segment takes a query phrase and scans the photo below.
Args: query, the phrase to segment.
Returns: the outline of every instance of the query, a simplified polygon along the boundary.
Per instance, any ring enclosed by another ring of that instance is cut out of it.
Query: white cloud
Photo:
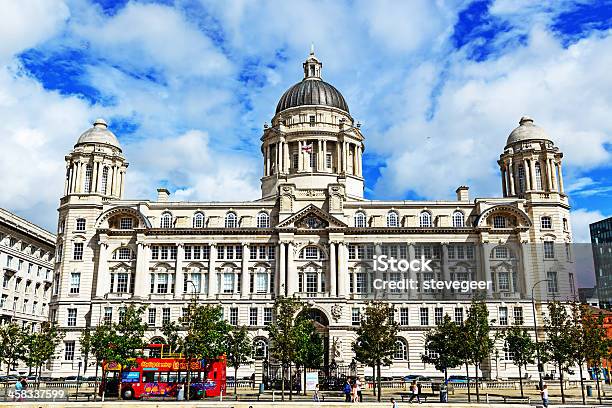
[[[576,209],[576,210],[571,211],[571,224],[573,236],[573,241],[577,243],[591,243],[589,224],[596,222],[609,217],[611,215],[605,215],[599,210]]]

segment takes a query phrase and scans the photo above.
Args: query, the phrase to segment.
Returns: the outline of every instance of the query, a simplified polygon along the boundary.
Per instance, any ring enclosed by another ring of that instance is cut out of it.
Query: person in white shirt
[[[356,379],[356,389],[359,403],[363,401],[362,392],[362,384],[358,376]]]
[[[549,403],[549,399],[548,388],[546,384],[544,384],[541,391],[540,391],[544,407],[547,408]]]

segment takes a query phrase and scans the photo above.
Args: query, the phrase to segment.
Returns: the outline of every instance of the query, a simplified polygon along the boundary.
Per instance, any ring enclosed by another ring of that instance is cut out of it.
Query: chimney
[[[158,188],[157,191],[157,201],[160,202],[167,202],[169,198],[170,194],[169,190],[168,190],[165,188]]]
[[[469,187],[465,186],[459,186],[456,191],[457,199],[457,201],[469,201]]]

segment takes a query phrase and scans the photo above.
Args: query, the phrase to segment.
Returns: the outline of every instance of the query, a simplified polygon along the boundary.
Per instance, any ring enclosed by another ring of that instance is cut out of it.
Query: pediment
[[[309,230],[345,228],[348,226],[345,223],[334,217],[325,211],[312,204],[299,211],[277,225],[276,228],[283,229],[294,229]]]

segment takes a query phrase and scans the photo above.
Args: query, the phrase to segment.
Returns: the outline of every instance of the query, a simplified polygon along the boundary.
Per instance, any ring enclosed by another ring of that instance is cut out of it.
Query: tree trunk
[[[448,375],[447,368],[445,368],[444,371],[445,384],[449,383],[448,382]]]
[[[375,396],[377,395],[376,388],[376,371],[375,364],[372,364],[372,383],[373,395]]]
[[[237,373],[238,367],[235,366],[234,369],[235,374],[234,377],[234,396],[237,401]]]
[[[99,362],[97,358],[96,360],[96,366],[95,377],[96,375],[95,383],[94,402],[98,401],[97,400],[98,392],[98,374]]]
[[[377,393],[378,393],[377,397],[377,401],[380,402],[381,400],[381,392],[382,388],[381,383],[381,363],[379,362],[377,362]]]
[[[303,371],[304,371],[304,375],[303,376],[304,378],[303,395],[306,395],[306,367],[304,366]]]
[[[292,392],[293,390],[293,385],[292,372],[291,367],[292,369],[292,365],[293,364],[289,363],[289,373],[288,371],[289,379],[289,399],[291,402],[293,394]]]
[[[285,379],[284,364],[281,364],[281,401],[284,401],[285,383],[284,380]]]
[[[469,366],[467,362],[466,363],[466,370],[467,382],[468,398],[468,402],[471,402],[471,398],[470,383],[469,370]]]
[[[191,373],[190,366],[191,358],[186,358],[187,366],[187,373],[186,378],[187,376],[186,383],[185,400],[189,401],[190,399],[190,389],[191,377]]]
[[[122,365],[120,370],[119,370],[118,389],[118,400],[122,400],[122,377],[123,367]]]
[[[523,384],[522,377],[522,371],[521,364],[518,365],[519,373],[519,380],[520,386],[521,398],[525,397],[524,396]]]
[[[582,401],[583,405],[586,405],[586,401],[585,394],[584,385],[583,370],[582,363],[579,363],[579,370],[581,387]]]
[[[558,364],[559,370],[559,374],[560,378],[559,383],[560,381],[560,388],[562,400],[562,404],[565,404],[565,397],[563,383],[563,376],[562,365],[560,364]]]
[[[602,404],[600,387],[599,370],[599,366],[597,362],[595,366],[596,370],[596,381],[598,396],[598,400],[600,405]]]
[[[475,364],[475,368],[476,384],[476,392],[477,400],[478,404],[480,402],[479,385],[479,378],[478,373],[479,363]]]

